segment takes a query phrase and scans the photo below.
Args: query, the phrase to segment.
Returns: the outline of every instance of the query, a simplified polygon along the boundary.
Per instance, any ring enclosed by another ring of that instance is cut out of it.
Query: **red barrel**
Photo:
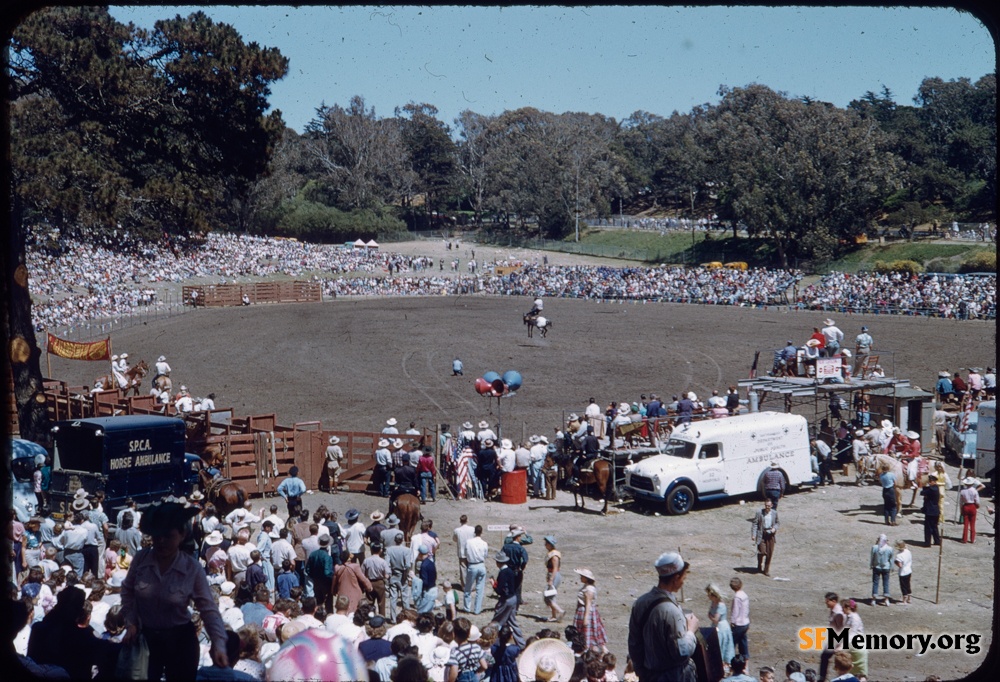
[[[506,504],[524,504],[527,500],[527,469],[516,469],[508,473],[503,473],[501,477],[501,493],[500,502]]]

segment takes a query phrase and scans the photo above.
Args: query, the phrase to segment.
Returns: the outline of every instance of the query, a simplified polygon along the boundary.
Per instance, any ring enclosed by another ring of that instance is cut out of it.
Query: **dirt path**
[[[516,369],[525,377],[522,391],[501,405],[504,433],[516,439],[535,433],[551,434],[568,410],[580,411],[592,395],[602,404],[655,392],[668,396],[688,389],[704,396],[746,377],[754,350],[780,347],[786,338],[805,340],[820,314],[665,304],[612,304],[562,299],[546,300],[546,311],[556,323],[547,339],[528,339],[520,319],[528,299],[471,297],[334,301],[320,304],[200,310],[115,333],[113,346],[136,359],[167,355],[177,383],[186,383],[197,396],[215,390],[219,407],[233,406],[239,415],[277,413],[280,423],[319,420],[328,428],[379,430],[389,416],[423,425],[497,419],[496,406],[473,391],[473,380],[488,370]],[[920,514],[906,508],[902,525],[890,530],[881,523],[879,491],[842,480],[837,486],[795,493],[780,504],[782,528],[770,579],[755,574],[749,526],[757,501],[714,503],[683,517],[660,517],[638,508],[601,518],[590,501],[586,512],[573,510],[571,497],[561,492],[556,501],[512,505],[441,501],[424,509],[444,541],[438,573],[453,578],[458,566],[450,534],[462,512],[481,525],[521,522],[535,538],[527,574],[522,622],[529,633],[544,627],[532,617],[546,615],[540,594],[543,584],[541,536],[555,534],[566,561],[560,603],[571,610],[577,592],[572,568],[588,566],[598,575],[598,603],[622,670],[626,652],[626,627],[631,602],[655,582],[651,563],[660,552],[679,548],[694,568],[685,590],[686,605],[706,624],[708,604],[703,589],[710,581],[724,587],[734,575],[742,576],[752,605],[750,637],[753,669],[766,664],[781,670],[790,658],[818,668],[819,653],[798,651],[797,629],[827,624],[822,596],[829,589],[860,601],[866,633],[979,633],[983,638],[980,654],[950,651],[871,653],[872,680],[921,680],[932,673],[948,680],[970,673],[984,658],[994,611],[994,532],[983,512],[980,539],[974,546],[957,543],[962,528],[953,524],[955,492],[948,493],[940,602],[933,604],[938,550],[914,547],[914,604],[870,607],[869,552],[879,533],[888,529],[890,541],[923,542]],[[867,323],[890,373],[929,389],[939,369],[995,364],[995,324],[887,316],[833,316],[849,338]],[[358,494],[308,497],[307,508],[325,501],[342,514],[353,505],[365,515],[380,506],[379,499]],[[53,376],[87,384],[105,367],[53,358]],[[451,378],[450,362],[457,355],[465,362],[465,377]],[[491,548],[499,548],[501,533],[487,532]]]

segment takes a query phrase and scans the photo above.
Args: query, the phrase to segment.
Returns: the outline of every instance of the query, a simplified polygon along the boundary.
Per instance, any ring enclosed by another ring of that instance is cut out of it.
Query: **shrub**
[[[878,260],[874,265],[874,270],[880,273],[895,272],[899,272],[911,274],[917,274],[923,271],[921,264],[912,260],[900,260],[888,262]]]
[[[978,251],[963,259],[960,265],[959,271],[963,273],[976,272],[997,272],[997,257],[995,252],[987,251]]]

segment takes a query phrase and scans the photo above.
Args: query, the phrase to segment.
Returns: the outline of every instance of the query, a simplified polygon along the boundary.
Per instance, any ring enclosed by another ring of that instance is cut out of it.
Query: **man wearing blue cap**
[[[437,573],[433,555],[430,554],[430,549],[425,545],[421,545],[418,549],[418,559],[420,563],[419,574],[413,581],[413,595],[418,614],[433,612],[437,595]]]
[[[494,557],[499,572],[496,578],[495,590],[498,596],[498,600],[491,623],[496,625],[499,631],[505,625],[509,625],[513,632],[515,644],[523,649],[525,645],[525,639],[517,621],[517,610],[519,605],[518,594],[518,579],[516,573],[509,565],[510,557],[501,550]]]
[[[632,610],[629,624],[628,651],[640,681],[677,682],[695,682],[697,677],[695,665],[691,659],[696,647],[697,617],[690,613],[686,615],[679,605],[677,595],[684,583],[689,566],[677,552],[665,552],[653,563],[659,577],[657,586],[637,599]]]

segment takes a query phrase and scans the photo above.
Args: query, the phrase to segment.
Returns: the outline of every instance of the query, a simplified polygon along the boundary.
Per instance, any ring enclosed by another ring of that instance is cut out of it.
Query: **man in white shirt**
[[[489,549],[487,542],[481,538],[483,529],[481,525],[477,525],[474,529],[474,536],[466,541],[465,547],[467,567],[466,579],[464,583],[464,599],[463,603],[464,611],[473,613],[477,615],[482,611],[486,575],[485,562]],[[475,606],[473,610],[471,599],[473,591],[475,589]]]
[[[280,529],[278,539],[273,541],[271,549],[271,560],[276,572],[280,570],[283,560],[288,559],[294,568],[296,561],[296,555],[294,547],[288,540],[288,528]]]
[[[529,439],[532,444],[530,450],[530,464],[528,473],[534,496],[540,498],[546,498],[546,483],[544,475],[542,471],[546,457],[547,451],[547,437],[534,435]]]
[[[356,557],[359,563],[363,562],[365,551],[364,536],[366,528],[364,524],[359,521],[359,512],[355,509],[349,509],[346,515],[346,519],[348,524],[343,530],[346,548],[352,557]]]
[[[498,456],[498,462],[501,472],[505,473],[509,473],[513,471],[515,467],[516,459],[513,448],[513,444],[511,440],[506,438],[501,441],[501,447]]]
[[[243,529],[238,532],[236,538],[236,542],[229,547],[228,555],[229,579],[239,586],[245,576],[246,571],[252,560],[250,555],[252,551],[256,550],[256,546],[249,542],[249,529]]]
[[[475,536],[474,528],[468,525],[467,515],[460,515],[460,526],[454,529],[453,534],[453,539],[457,546],[459,565],[460,584],[464,586],[467,569],[466,543]]]
[[[592,396],[585,410],[585,416],[588,422],[594,429],[595,435],[600,439],[604,434],[605,420],[600,406]]]
[[[193,411],[193,401],[186,387],[181,385],[180,394],[175,403],[176,410],[180,413],[187,413]]]
[[[415,567],[416,561],[419,554],[419,548],[424,544],[429,550],[429,555],[436,556],[436,550],[439,544],[439,540],[435,534],[431,534],[433,523],[431,519],[424,519],[421,523],[421,532],[412,536],[410,548]]]
[[[285,527],[285,522],[278,514],[278,505],[271,505],[270,507],[268,516],[263,517],[262,522],[271,521],[273,528],[270,535],[273,540],[279,538],[280,530]],[[261,515],[263,516],[264,511],[262,508]]]
[[[381,433],[386,434],[391,434],[393,435],[398,434],[398,430],[396,427],[397,421],[395,418],[391,418],[386,421],[386,426],[382,429]]]
[[[844,338],[843,332],[837,327],[832,319],[828,318],[824,322],[825,326],[820,330],[825,338],[825,349],[826,357],[833,357],[839,353],[841,344]]]
[[[251,510],[251,500],[246,500],[243,507],[235,509],[225,516],[225,522],[232,526],[234,532],[238,532],[243,529],[249,527],[250,523],[260,522],[261,518],[253,514]]]

